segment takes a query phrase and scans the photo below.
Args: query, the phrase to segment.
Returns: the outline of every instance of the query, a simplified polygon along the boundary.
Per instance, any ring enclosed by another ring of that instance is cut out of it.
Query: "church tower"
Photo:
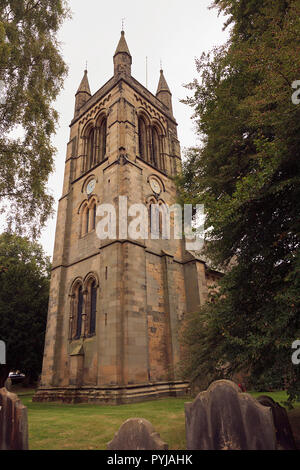
[[[214,280],[214,274],[202,259],[187,251],[183,240],[163,237],[134,239],[124,230],[120,233],[120,221],[126,212],[123,205],[125,200],[128,208],[137,203],[144,204],[149,212],[153,203],[160,206],[176,204],[176,187],[173,179],[181,170],[180,146],[177,135],[177,125],[172,108],[172,95],[161,70],[156,96],[131,76],[132,58],[123,31],[113,58],[114,76],[92,96],[86,71],[76,94],[74,117],[70,125],[70,138],[67,148],[62,196],[59,202],[50,292],[50,298],[41,384],[34,401],[60,400],[70,402],[123,403],[165,396],[178,396],[186,393],[188,384],[179,379],[176,366],[180,357],[178,334],[179,323],[186,311],[196,311],[206,298],[208,284]],[[109,203],[116,208],[116,236],[104,239],[100,237],[97,229],[100,218],[98,208]]]

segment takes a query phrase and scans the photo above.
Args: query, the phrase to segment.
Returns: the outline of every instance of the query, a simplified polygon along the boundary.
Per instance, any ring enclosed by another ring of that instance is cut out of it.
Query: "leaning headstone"
[[[8,391],[12,391],[12,380],[8,377],[5,382],[4,385],[4,386]]]
[[[256,399],[263,405],[271,408],[276,433],[277,447],[278,450],[297,450],[297,449],[293,434],[288,417],[287,413],[285,408],[268,396],[262,395]]]
[[[117,433],[115,434],[114,438],[107,446],[108,450],[168,450],[168,445],[162,441],[159,434],[154,429],[151,423],[145,419],[137,418],[132,418],[124,422]]]
[[[228,380],[222,380],[211,383],[207,391],[199,393],[194,402],[185,404],[186,427],[187,450],[276,450],[276,439],[272,413],[270,409],[262,405],[247,393],[242,393],[238,386],[234,383]]]
[[[27,408],[24,406],[16,395],[10,392],[5,388],[0,388],[0,450],[28,450],[28,431],[27,412]]]

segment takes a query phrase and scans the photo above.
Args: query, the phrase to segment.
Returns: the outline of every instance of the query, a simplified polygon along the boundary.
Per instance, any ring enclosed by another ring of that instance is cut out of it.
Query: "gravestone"
[[[24,406],[16,395],[10,392],[5,388],[0,388],[0,450],[28,450],[28,433],[27,412],[27,408]]]
[[[242,392],[236,384],[228,380],[219,380],[211,384],[207,391],[199,393],[194,402],[185,404],[186,427],[187,450],[276,450],[276,440],[275,431],[271,409],[263,406],[248,394]]]
[[[286,409],[276,402],[269,396],[262,395],[256,399],[263,405],[271,408],[276,433],[277,449],[280,450],[297,450],[296,444],[294,438],[286,410]]]
[[[5,382],[4,385],[4,386],[8,391],[12,391],[12,380],[8,377]]]
[[[124,422],[117,433],[115,434],[114,438],[107,446],[108,450],[168,450],[168,445],[162,441],[159,434],[154,429],[151,423],[145,419],[137,418],[132,418]]]

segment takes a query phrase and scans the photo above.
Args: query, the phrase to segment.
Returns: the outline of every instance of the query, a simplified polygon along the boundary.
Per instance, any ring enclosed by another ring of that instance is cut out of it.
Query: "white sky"
[[[55,211],[62,191],[66,145],[69,140],[69,126],[74,113],[75,94],[82,78],[86,62],[88,62],[88,75],[92,95],[113,75],[113,56],[119,40],[123,16],[125,19],[125,37],[133,59],[132,75],[145,86],[146,82],[146,55],[148,59],[148,89],[155,95],[159,79],[160,61],[162,61],[165,76],[173,96],[173,111],[178,124],[178,134],[182,149],[195,145],[197,141],[191,120],[192,110],[178,100],[185,98],[189,91],[182,86],[197,77],[195,58],[226,41],[229,33],[223,31],[224,17],[218,17],[216,9],[208,10],[212,0],[117,0],[112,1],[86,0],[68,0],[73,14],[71,20],[66,21],[59,34],[63,57],[69,67],[69,73],[63,90],[54,105],[60,115],[57,133],[53,141],[57,151],[55,162],[55,172],[50,176],[49,187],[55,198]],[[49,220],[40,240],[46,253],[52,257],[55,233],[56,212],[54,218]]]

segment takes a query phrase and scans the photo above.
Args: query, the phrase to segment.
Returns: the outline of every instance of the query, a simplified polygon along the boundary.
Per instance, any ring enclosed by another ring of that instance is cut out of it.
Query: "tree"
[[[32,382],[36,380],[41,370],[48,304],[50,275],[50,262],[43,252],[41,246],[15,234],[3,233],[0,237],[0,339],[6,343],[7,355],[6,367],[2,366],[0,376],[0,387],[2,386],[10,370],[22,370]]]
[[[299,280],[300,258],[300,107],[292,103],[292,83],[300,77],[300,0],[274,0],[258,1],[216,0],[213,5],[228,16],[227,27],[231,27],[230,38],[227,44],[201,57],[196,64],[202,81],[195,80],[187,87],[195,93],[184,101],[194,108],[198,133],[203,141],[200,149],[193,149],[188,153],[182,177],[177,178],[182,202],[204,203],[207,216],[206,225],[209,233],[206,251],[215,265],[230,268],[220,283],[220,291],[212,295],[211,300],[198,315],[192,315],[187,321],[183,330],[183,341],[186,346],[185,371],[194,377],[209,373],[219,376],[223,374],[223,366],[230,364],[231,373],[241,370],[248,370],[253,384],[264,383],[288,386],[291,398],[300,393],[300,371],[291,362],[292,342],[300,337],[300,303]]]
[[[53,170],[53,157],[55,150],[51,144],[51,137],[55,131],[58,115],[51,105],[61,89],[67,69],[59,50],[59,45],[56,35],[63,21],[69,14],[64,0],[2,0],[0,6],[0,157],[1,161],[0,184],[0,213],[5,214],[9,227],[19,231],[25,226],[30,227],[32,235],[37,235],[51,213],[53,200],[46,187],[49,175]]]

